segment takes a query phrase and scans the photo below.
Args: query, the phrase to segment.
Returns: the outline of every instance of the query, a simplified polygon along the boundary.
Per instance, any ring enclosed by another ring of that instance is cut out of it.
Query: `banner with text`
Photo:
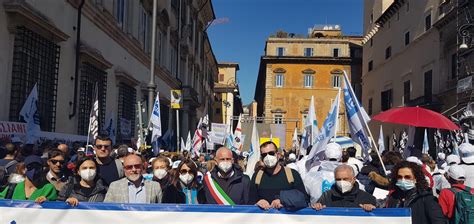
[[[63,202],[45,202],[41,205],[28,201],[22,201],[0,200],[0,223],[30,224],[39,223],[43,224],[72,223],[78,224],[95,223],[129,223],[152,224],[158,223],[163,224],[185,223],[202,224],[216,223],[220,224],[231,223],[249,224],[262,223],[275,223],[296,224],[307,223],[330,224],[363,224],[372,223],[395,224],[411,224],[410,209],[376,209],[372,212],[367,212],[357,208],[328,208],[318,211],[310,209],[303,209],[296,212],[288,212],[284,209],[264,211],[255,206],[229,206],[207,205],[192,205],[156,204],[152,205],[132,204],[88,203],[80,203],[75,209]]]

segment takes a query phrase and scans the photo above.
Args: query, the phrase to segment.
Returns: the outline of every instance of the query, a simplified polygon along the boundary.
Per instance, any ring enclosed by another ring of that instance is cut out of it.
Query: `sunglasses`
[[[184,174],[188,173],[189,174],[193,174],[192,170],[189,170],[183,169],[179,171],[179,173],[184,175]]]
[[[63,160],[51,160],[49,161],[53,164],[55,164],[60,163],[58,164],[62,165],[66,162]]]
[[[142,169],[143,165],[142,167],[142,164],[137,164],[133,165],[128,165],[124,166],[124,169],[128,170],[132,170],[134,168],[137,170]]]
[[[100,149],[104,148],[107,149],[111,147],[111,145],[95,145],[96,148]]]
[[[267,156],[267,155],[271,155],[272,156],[276,155],[276,152],[274,151],[270,151],[272,152],[265,153],[261,153],[261,157],[263,158]]]

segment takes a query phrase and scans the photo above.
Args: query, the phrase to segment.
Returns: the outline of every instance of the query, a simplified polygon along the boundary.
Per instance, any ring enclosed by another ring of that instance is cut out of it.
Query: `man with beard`
[[[144,163],[141,157],[135,154],[131,154],[123,158],[125,163],[123,164],[125,177],[119,180],[115,181],[110,184],[109,188],[105,197],[104,202],[127,203],[144,203],[148,204],[153,203],[161,203],[162,195],[162,191],[158,182],[153,181],[149,180],[145,180],[142,175],[144,167]]]
[[[307,197],[307,196],[303,182],[298,172],[292,169],[285,167],[278,163],[279,157],[276,144],[270,141],[261,144],[260,148],[261,158],[264,164],[264,168],[254,173],[250,185],[250,202],[256,202],[256,205],[263,209],[267,209],[274,208],[279,209],[283,207],[283,205],[280,199],[280,194],[282,191],[293,190],[295,189],[299,191]]]
[[[24,181],[17,184],[11,184],[0,193],[0,199],[27,200],[33,200],[37,203],[41,203],[45,201],[55,201],[57,198],[57,193],[55,187],[47,181],[45,176],[43,163],[40,157],[35,155],[31,155],[26,157],[24,161],[26,169],[25,175],[26,177]]]
[[[217,150],[216,155],[217,166],[211,171],[206,173],[204,180],[204,185],[206,200],[208,204],[234,205],[245,205],[249,203],[250,178],[242,173],[243,172],[234,165],[234,160],[232,151],[226,147],[222,147]],[[218,190],[222,188],[222,191]]]

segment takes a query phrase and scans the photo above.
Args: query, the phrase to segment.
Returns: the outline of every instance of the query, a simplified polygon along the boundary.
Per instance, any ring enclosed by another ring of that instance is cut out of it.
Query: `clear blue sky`
[[[308,29],[316,24],[340,24],[345,35],[362,35],[363,23],[363,0],[212,0],[213,5],[216,16],[216,23],[209,27],[208,32],[212,47],[218,61],[235,62],[240,63],[240,70],[238,74],[238,80],[243,103],[248,104],[253,100],[260,59],[263,54],[265,40],[272,34],[281,29],[289,33],[307,34]]]

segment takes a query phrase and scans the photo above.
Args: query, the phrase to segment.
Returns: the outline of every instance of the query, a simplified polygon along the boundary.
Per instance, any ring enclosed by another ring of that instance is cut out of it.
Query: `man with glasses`
[[[256,205],[265,210],[272,208],[281,209],[283,205],[280,199],[280,193],[283,191],[297,190],[304,196],[303,200],[307,200],[307,196],[303,182],[298,172],[292,169],[285,167],[278,163],[280,155],[277,152],[277,147],[275,143],[269,141],[264,143],[260,146],[261,158],[263,160],[264,168],[254,173],[250,185],[250,198],[252,202],[256,202]]]
[[[47,164],[49,168],[49,172],[47,173],[46,178],[50,183],[54,185],[55,189],[58,191],[60,191],[62,187],[67,183],[68,177],[65,173],[65,157],[63,152],[57,149],[53,149],[48,152],[48,157]]]
[[[135,154],[130,154],[123,158],[124,162],[123,166],[124,168],[125,178],[115,181],[111,183],[105,197],[104,202],[125,203],[144,203],[148,204],[153,203],[161,203],[162,197],[162,191],[158,182],[144,179],[142,175],[144,168],[144,163],[142,158]]]
[[[96,160],[98,164],[97,171],[100,176],[104,181],[104,183],[107,187],[111,183],[123,177],[124,175],[122,162],[116,158],[115,160],[111,157],[112,145],[112,140],[108,137],[98,136],[96,140],[95,139],[94,149],[96,156]]]
[[[217,162],[217,166],[206,174],[204,178],[204,186],[207,204],[238,205],[245,205],[249,203],[250,178],[242,173],[243,172],[235,167],[234,162],[233,154],[231,150],[225,147],[222,147],[217,150],[215,159]],[[218,185],[222,191],[216,190]]]

